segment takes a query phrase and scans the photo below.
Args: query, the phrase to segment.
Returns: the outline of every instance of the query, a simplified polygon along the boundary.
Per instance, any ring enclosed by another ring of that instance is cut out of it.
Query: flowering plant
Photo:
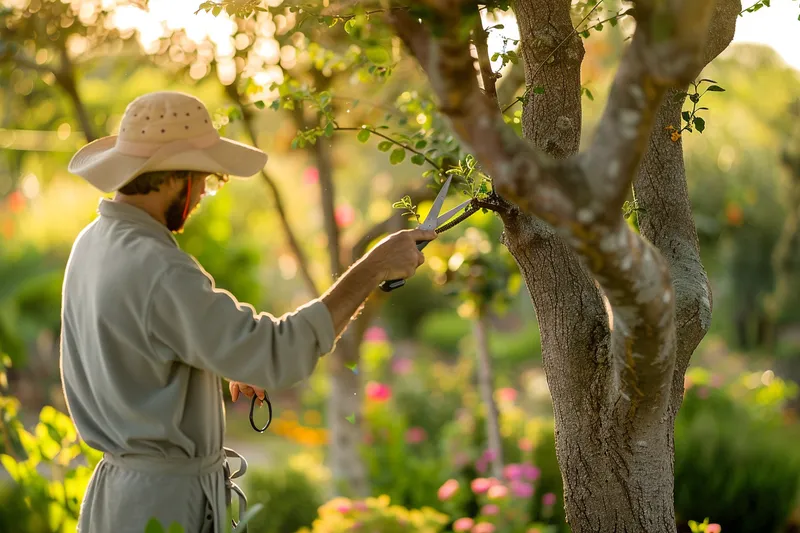
[[[319,508],[319,515],[310,528],[302,528],[296,533],[351,533],[379,531],[383,533],[441,533],[449,522],[447,516],[430,508],[410,509],[397,505],[391,505],[390,497],[382,494],[380,497],[361,500],[352,500],[345,498],[334,498]]]

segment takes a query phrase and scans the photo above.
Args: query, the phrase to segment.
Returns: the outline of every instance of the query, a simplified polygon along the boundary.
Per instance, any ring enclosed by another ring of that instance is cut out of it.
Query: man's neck
[[[133,196],[117,193],[113,199],[113,201],[134,206],[144,211],[160,223],[166,225],[166,220],[164,214],[164,208],[160,204],[155,197],[145,196]]]

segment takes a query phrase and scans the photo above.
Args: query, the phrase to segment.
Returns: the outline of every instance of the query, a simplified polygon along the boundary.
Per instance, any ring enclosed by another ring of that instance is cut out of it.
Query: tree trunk
[[[479,314],[473,322],[473,330],[476,343],[476,352],[478,367],[478,381],[480,393],[486,412],[486,428],[489,453],[491,460],[491,470],[492,476],[502,480],[504,463],[502,441],[500,429],[498,408],[494,399],[494,380],[488,343],[487,328],[487,320],[483,314]]]
[[[515,4],[528,87],[542,89],[528,92],[523,113],[523,141],[517,138],[496,111],[497,104],[480,91],[463,31],[433,34],[418,21],[399,11],[390,16],[396,31],[424,68],[456,135],[492,178],[497,196],[480,203],[500,213],[505,226],[503,240],[520,267],[535,306],[541,333],[543,364],[553,400],[558,461],[563,475],[566,516],[573,532],[675,533],[673,498],[673,423],[682,398],[683,376],[691,354],[710,325],[711,296],[700,260],[688,196],[680,142],[673,142],[663,128],[668,124],[679,126],[681,102],[675,102],[673,87],[683,87],[732,40],[740,1],[684,3],[678,0],[636,2],[636,31],[623,56],[593,142],[578,155],[581,125],[580,76],[583,46],[570,21],[571,0],[518,0]],[[426,0],[441,28],[459,28],[467,11],[446,1]],[[620,209],[632,186],[647,213],[641,220],[641,236],[627,227]]]

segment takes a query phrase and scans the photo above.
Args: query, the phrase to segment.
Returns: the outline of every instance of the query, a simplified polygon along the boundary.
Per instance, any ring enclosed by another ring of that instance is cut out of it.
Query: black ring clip
[[[252,427],[256,432],[263,433],[271,424],[273,416],[272,407],[269,397],[265,392],[265,401],[267,405],[268,409],[269,418],[266,424],[263,428],[258,428],[254,421],[254,412],[255,404],[258,399],[258,396],[254,394],[252,398],[251,403],[249,417],[250,423]]]

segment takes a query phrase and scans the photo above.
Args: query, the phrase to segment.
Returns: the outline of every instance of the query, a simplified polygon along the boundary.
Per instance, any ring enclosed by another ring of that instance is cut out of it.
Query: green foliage
[[[318,483],[306,472],[291,465],[275,469],[266,470],[250,468],[245,476],[245,490],[249,502],[257,502],[268,510],[253,517],[248,526],[249,530],[264,533],[273,533],[294,532],[301,528],[310,526],[317,515],[317,510],[324,502],[323,492]]]
[[[744,375],[738,383],[722,388],[715,388],[704,374],[690,373],[688,379],[691,384],[676,422],[675,497],[677,517],[680,523],[697,516],[710,516],[726,533],[751,532],[778,533],[785,523],[800,493],[800,452],[797,447],[798,428],[785,425],[780,409],[793,389],[776,378],[766,386],[759,382],[759,376]]]
[[[392,208],[404,210],[404,215],[410,218],[415,218],[418,224],[420,223],[420,216],[417,212],[417,206],[413,204],[413,202],[410,196],[406,195],[398,202],[392,203]]]
[[[722,92],[726,91],[713,80],[704,78],[695,82],[691,82],[690,92],[678,92],[674,97],[677,102],[683,101],[684,98],[688,98],[692,105],[691,110],[684,110],[681,115],[684,122],[682,127],[676,130],[673,128],[669,130],[673,136],[673,141],[677,140],[674,132],[677,131],[678,136],[684,131],[692,132],[695,128],[701,134],[705,129],[705,119],[697,115],[701,111],[707,111],[708,107],[699,107],[697,106],[702,96],[709,92]],[[711,83],[701,94],[699,91],[700,85],[704,83]]]

